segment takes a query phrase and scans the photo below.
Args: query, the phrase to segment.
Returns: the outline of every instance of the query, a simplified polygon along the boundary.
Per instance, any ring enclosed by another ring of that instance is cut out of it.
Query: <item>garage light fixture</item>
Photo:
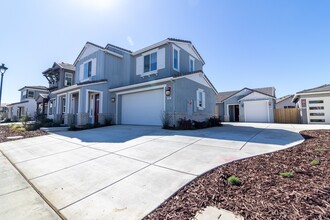
[[[165,95],[168,96],[172,95],[171,94],[171,87],[168,85],[165,91]]]
[[[116,100],[116,98],[114,97],[113,98],[112,96],[111,101],[113,104]]]

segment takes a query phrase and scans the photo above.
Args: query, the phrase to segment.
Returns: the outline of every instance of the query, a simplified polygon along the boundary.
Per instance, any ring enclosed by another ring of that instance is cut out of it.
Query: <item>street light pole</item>
[[[8,68],[4,66],[6,65],[2,64],[0,67],[1,78],[0,91],[0,108],[1,106],[1,100],[2,94],[3,80],[3,76],[6,71]]]

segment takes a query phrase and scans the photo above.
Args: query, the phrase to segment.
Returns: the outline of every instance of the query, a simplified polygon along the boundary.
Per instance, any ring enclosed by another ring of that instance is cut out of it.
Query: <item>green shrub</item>
[[[317,159],[312,160],[310,163],[313,167],[314,166],[321,164],[319,163],[321,162]]]
[[[241,183],[240,179],[237,177],[233,175],[228,178],[227,179],[227,180],[229,184],[239,186]]]
[[[281,172],[280,175],[281,176],[285,178],[292,178],[294,175],[294,173],[290,171],[288,172]]]

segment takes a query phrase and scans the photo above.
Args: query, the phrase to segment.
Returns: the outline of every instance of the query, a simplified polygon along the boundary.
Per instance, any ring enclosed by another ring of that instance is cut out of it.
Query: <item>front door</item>
[[[97,124],[99,123],[98,119],[99,113],[99,94],[95,94],[95,100],[94,104],[95,102],[94,111],[94,123]]]
[[[229,116],[230,122],[239,122],[239,105],[229,105]]]

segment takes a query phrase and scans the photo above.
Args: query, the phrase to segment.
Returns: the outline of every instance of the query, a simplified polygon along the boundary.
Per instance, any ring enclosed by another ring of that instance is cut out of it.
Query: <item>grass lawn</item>
[[[213,206],[225,209],[241,215],[246,219],[330,219],[330,130],[319,130],[315,131],[302,131],[301,134],[305,137],[305,141],[301,144],[291,148],[234,162],[216,168],[194,180],[179,191],[146,217],[145,219],[192,219],[199,211],[208,206]],[[235,178],[231,178],[229,183],[228,178],[235,175],[239,181]]]

